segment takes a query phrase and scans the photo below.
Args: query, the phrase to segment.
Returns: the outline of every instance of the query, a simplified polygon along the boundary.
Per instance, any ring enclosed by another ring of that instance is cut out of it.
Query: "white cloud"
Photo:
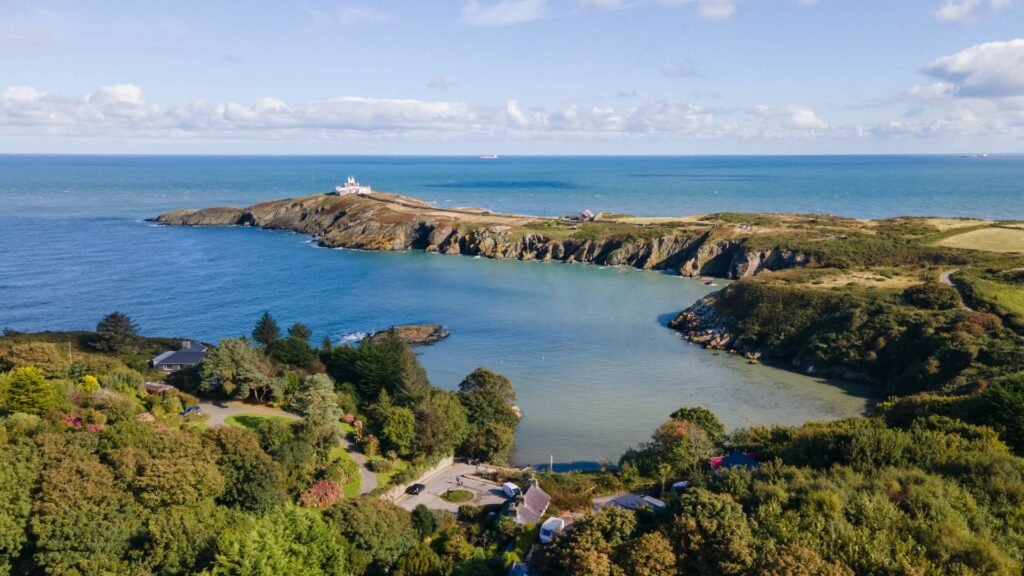
[[[611,10],[623,7],[627,4],[625,0],[578,0],[577,4],[581,8],[588,9]]]
[[[302,5],[301,9],[309,16],[313,23],[319,26],[329,26],[334,25],[347,26],[359,24],[379,23],[390,19],[390,14],[386,12],[373,8],[353,6],[348,6],[336,9],[326,9]]]
[[[467,24],[477,26],[505,26],[532,21],[543,17],[547,11],[546,0],[501,0],[496,3],[485,5],[476,0],[471,0],[464,5],[462,13],[462,21]]]
[[[730,0],[703,0],[698,3],[698,11],[705,19],[712,20],[723,20],[732,17],[736,12],[736,3]]]
[[[948,22],[960,22],[965,21],[975,16],[979,9],[987,3],[982,0],[945,0],[934,14],[937,19]],[[1011,0],[988,0],[987,5],[993,10],[999,10],[1007,7],[1011,4]]]
[[[785,129],[798,130],[822,130],[829,127],[828,123],[821,119],[814,110],[808,107],[792,105],[788,106],[762,106],[755,107],[755,113],[765,119],[772,121]]]
[[[457,84],[439,74],[435,74],[430,80],[427,85],[428,88],[435,90],[439,90],[446,91],[450,88],[456,87]]]
[[[515,124],[521,127],[525,127],[529,125],[530,122],[519,106],[517,100],[511,99],[506,102],[505,110],[508,116]]]
[[[683,78],[699,76],[700,74],[688,60],[676,63],[670,63],[663,65],[660,69],[661,75],[671,78]]]
[[[939,58],[933,61],[925,68],[925,72],[930,75],[953,85],[955,94],[962,97],[1001,97],[1019,95],[1024,95],[1024,39],[1017,39],[1009,41],[991,42],[972,46],[955,54]]]
[[[906,92],[906,96],[914,99],[927,100],[946,98],[952,95],[954,87],[951,83],[939,82],[924,86],[918,85],[914,86]]]

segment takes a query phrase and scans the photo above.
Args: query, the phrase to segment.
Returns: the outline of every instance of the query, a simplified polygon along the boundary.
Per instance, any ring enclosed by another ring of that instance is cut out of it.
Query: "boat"
[[[479,157],[480,159],[491,160],[495,160],[499,158],[499,156],[495,154],[491,154],[489,155],[482,155]]]

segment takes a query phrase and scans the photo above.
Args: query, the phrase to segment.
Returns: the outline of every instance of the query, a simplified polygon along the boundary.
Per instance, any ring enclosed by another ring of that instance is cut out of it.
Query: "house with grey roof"
[[[532,479],[529,486],[506,505],[505,515],[521,525],[533,525],[539,523],[546,512],[550,503],[551,498],[539,485],[536,479]]]
[[[613,498],[601,501],[595,504],[595,511],[598,511],[606,507],[611,506],[620,508],[624,510],[634,511],[642,508],[646,508],[654,510],[666,507],[666,503],[658,499],[651,496],[631,493],[624,493]]]
[[[189,368],[195,366],[205,358],[208,351],[206,347],[200,344],[190,341],[183,341],[179,350],[165,352],[153,358],[150,363],[153,368],[168,374],[175,372],[184,368]]]

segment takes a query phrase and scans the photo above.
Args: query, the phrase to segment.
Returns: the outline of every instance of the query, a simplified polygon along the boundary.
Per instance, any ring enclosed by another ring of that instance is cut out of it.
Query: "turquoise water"
[[[247,332],[263,310],[270,310],[283,325],[302,320],[316,331],[316,340],[403,323],[438,322],[452,330],[450,339],[419,351],[433,383],[450,388],[477,365],[485,365],[511,377],[525,415],[517,438],[519,463],[615,460],[625,447],[643,440],[679,404],[707,405],[729,425],[788,423],[853,415],[864,410],[865,400],[853,390],[689,346],[663,326],[669,317],[711,290],[699,282],[661,274],[591,266],[493,261],[415,253],[377,253],[317,248],[302,235],[246,229],[190,229],[153,226],[140,220],[167,209],[253,202],[323,190],[350,173],[377,187],[452,205],[472,205],[530,213],[570,213],[582,208],[656,215],[735,210],[834,212],[857,216],[917,214],[1024,217],[1024,201],[1017,185],[1024,180],[1024,160],[1015,156],[972,160],[948,157],[858,158],[511,158],[494,161],[442,158],[265,158],[65,157],[0,156],[0,325],[25,330],[90,328],[106,312],[119,308],[135,318],[147,334],[189,337],[211,341]]]

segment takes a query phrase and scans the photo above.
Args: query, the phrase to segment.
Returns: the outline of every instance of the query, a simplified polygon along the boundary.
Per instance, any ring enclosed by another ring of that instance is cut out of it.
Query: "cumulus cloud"
[[[139,86],[127,84],[104,87],[82,97],[56,96],[30,86],[16,86],[0,91],[0,135],[23,134],[74,137],[213,138],[258,139],[385,137],[398,139],[447,134],[460,137],[503,134],[513,137],[531,137],[544,134],[565,138],[676,136],[691,138],[713,138],[735,133],[737,122],[719,122],[712,111],[682,101],[658,100],[623,106],[568,105],[557,109],[526,108],[513,98],[498,106],[477,106],[458,102],[371,98],[347,96],[294,104],[273,97],[259,98],[249,103],[200,100],[166,107],[151,102]]]
[[[1010,6],[1011,0],[990,0],[986,2],[983,0],[944,0],[941,5],[934,14],[937,19],[948,22],[961,22],[967,20],[976,15],[979,10],[986,5],[993,10],[998,10]]]
[[[527,22],[541,18],[546,14],[547,10],[546,0],[502,0],[492,4],[483,4],[477,0],[471,0],[464,5],[462,13],[462,21],[467,24],[475,26],[505,26]]]
[[[956,95],[963,97],[1000,97],[1024,95],[1024,39],[1017,39],[1009,41],[991,42],[972,46],[955,54],[939,58],[931,62],[925,69],[925,73],[951,84]]]
[[[763,105],[755,108],[756,114],[765,119],[770,120],[783,128],[795,130],[822,130],[829,127],[828,123],[821,119],[814,110],[808,107],[792,105],[786,106],[769,106]]]

